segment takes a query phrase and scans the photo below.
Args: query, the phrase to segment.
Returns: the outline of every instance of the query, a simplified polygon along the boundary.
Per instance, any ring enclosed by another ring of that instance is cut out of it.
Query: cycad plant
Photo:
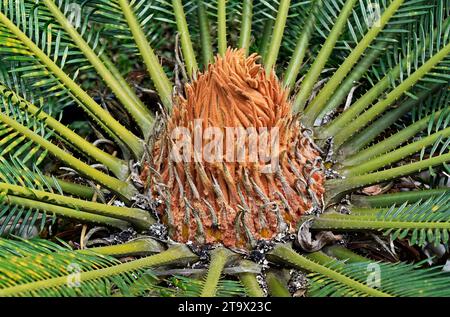
[[[450,231],[449,151],[450,145],[449,71],[450,65],[450,2],[446,0],[279,0],[275,1],[193,0],[1,0],[0,5],[0,236],[0,296],[450,296],[450,275],[443,269]],[[264,128],[276,131],[276,164],[251,155],[249,140],[239,143],[238,131]],[[216,160],[209,160],[188,146],[198,133],[203,136],[199,142]],[[240,160],[223,159],[234,151],[241,155]],[[212,142],[222,132],[229,142]]]

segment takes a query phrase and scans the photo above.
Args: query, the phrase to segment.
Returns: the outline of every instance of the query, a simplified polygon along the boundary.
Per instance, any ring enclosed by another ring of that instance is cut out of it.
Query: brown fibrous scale
[[[177,242],[192,242],[200,244],[213,244],[220,243],[228,247],[246,248],[261,240],[269,240],[281,233],[295,232],[301,216],[315,208],[319,208],[324,194],[324,175],[320,155],[309,136],[305,134],[298,119],[292,112],[287,90],[283,88],[273,71],[267,73],[258,62],[259,58],[256,54],[247,57],[244,51],[228,49],[223,56],[217,56],[204,73],[199,73],[193,81],[185,85],[184,96],[179,95],[174,98],[174,107],[152,150],[152,158],[141,176],[149,185],[151,194],[162,202],[158,210],[161,219],[168,226],[170,237]],[[237,140],[239,135],[237,131],[258,131],[258,137],[267,136],[256,139],[246,138]],[[189,142],[181,144],[193,144],[189,152],[178,145],[182,137],[179,131],[188,132]],[[255,157],[250,149],[256,144],[269,152]],[[222,132],[223,140],[213,138],[218,134],[204,135],[208,128],[213,128]],[[208,148],[215,160],[203,158],[204,153],[195,150],[199,144],[202,151]],[[199,143],[194,144],[195,134],[202,135]],[[171,153],[181,153],[176,160]],[[276,136],[270,135],[270,131],[277,131]],[[264,141],[267,147],[260,146]]]

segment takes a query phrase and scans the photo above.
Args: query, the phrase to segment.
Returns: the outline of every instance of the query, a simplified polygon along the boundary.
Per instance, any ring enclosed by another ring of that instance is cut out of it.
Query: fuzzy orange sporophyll
[[[292,113],[287,91],[282,87],[273,70],[269,75],[257,61],[259,57],[255,54],[246,58],[244,50],[228,50],[224,56],[217,56],[204,73],[198,74],[197,79],[185,86],[185,96],[175,97],[175,107],[154,147],[151,169],[158,173],[152,173],[150,181],[152,192],[162,203],[158,210],[164,223],[168,226],[171,238],[180,242],[192,241],[199,244],[208,243],[221,243],[228,247],[248,247],[261,239],[270,239],[281,233],[292,232],[296,230],[299,219],[302,215],[322,206],[324,175],[319,153],[298,120]],[[239,131],[247,131],[248,137],[243,137]],[[201,135],[200,144],[196,135]]]

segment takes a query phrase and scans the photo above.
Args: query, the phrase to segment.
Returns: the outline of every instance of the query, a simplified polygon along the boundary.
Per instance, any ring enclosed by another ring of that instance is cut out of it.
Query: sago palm
[[[1,0],[0,5],[0,236],[0,296],[294,296],[450,296],[450,276],[439,266],[448,247],[450,227],[450,194],[448,187],[450,152],[449,66],[450,40],[449,0],[343,0],[279,1],[83,0]],[[236,145],[237,133],[226,134],[229,128],[248,130],[264,128],[277,130],[276,165],[245,152],[251,141]],[[204,133],[199,144],[221,160],[209,161],[188,150],[174,157],[183,131],[191,136]],[[214,135],[205,136],[213,127],[231,142],[211,143]],[[240,160],[227,160],[226,154],[242,153]]]

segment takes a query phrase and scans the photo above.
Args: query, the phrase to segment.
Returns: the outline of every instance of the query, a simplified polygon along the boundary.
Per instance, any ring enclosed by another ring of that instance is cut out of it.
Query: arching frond
[[[6,58],[20,63],[20,67],[14,67],[14,71],[27,79],[28,83],[36,88],[36,93],[39,92],[38,96],[53,96],[70,98],[77,103],[115,139],[124,143],[138,156],[142,153],[142,145],[139,139],[117,121],[75,82],[78,71],[69,74],[65,72],[66,68],[67,57],[70,53],[69,49],[75,50],[74,54],[80,56],[80,49],[73,45],[69,37],[63,35],[61,30],[46,21],[46,15],[41,6],[32,1],[22,0],[17,7],[12,3],[2,3],[0,14],[0,32],[4,35],[0,37],[0,44],[3,48],[2,53]],[[27,21],[23,16],[30,16],[32,21]],[[56,34],[52,31],[54,27],[58,30]],[[19,8],[19,10],[10,10],[10,8]]]
[[[450,226],[450,191],[447,191],[441,195],[424,200],[420,200],[412,204],[404,203],[400,207],[393,206],[387,209],[351,208],[351,214],[326,213],[314,219],[312,227],[316,229],[347,230],[373,230],[382,231],[386,234],[390,234],[393,240],[408,238],[412,245],[416,245],[423,246],[427,243],[439,244],[442,243],[446,244],[449,240]]]
[[[184,260],[192,260],[196,257],[187,249],[179,246],[157,254],[123,263],[105,253],[87,250],[75,251],[66,246],[62,247],[46,241],[28,242],[0,240],[3,250],[0,254],[0,296],[9,296],[110,296],[114,295],[125,296],[141,295],[145,287],[152,289],[152,284],[139,285],[135,282],[140,278],[151,278],[153,274],[145,269],[155,266],[163,265]]]
[[[449,291],[445,284],[449,282],[450,275],[442,271],[440,267],[424,269],[419,269],[422,263],[416,264],[398,263],[394,264],[375,262],[359,262],[346,264],[345,262],[335,260],[321,253],[317,253],[306,256],[300,255],[290,247],[279,245],[270,253],[270,258],[275,261],[284,261],[296,268],[310,272],[311,284],[310,295],[319,297],[324,296],[374,296],[378,297],[403,296],[449,296]]]
[[[344,275],[351,277],[355,280],[370,285],[389,294],[394,294],[399,297],[429,297],[448,296],[448,291],[445,285],[449,279],[449,275],[442,272],[441,268],[422,269],[420,264],[416,264],[398,263],[394,264],[377,262],[367,262],[346,264],[341,266],[337,263],[330,262],[326,266]],[[309,295],[313,297],[338,296],[348,297],[365,296],[365,293],[337,282],[333,278],[325,277],[322,274],[312,273],[309,275],[311,282],[311,286],[309,290]]]

